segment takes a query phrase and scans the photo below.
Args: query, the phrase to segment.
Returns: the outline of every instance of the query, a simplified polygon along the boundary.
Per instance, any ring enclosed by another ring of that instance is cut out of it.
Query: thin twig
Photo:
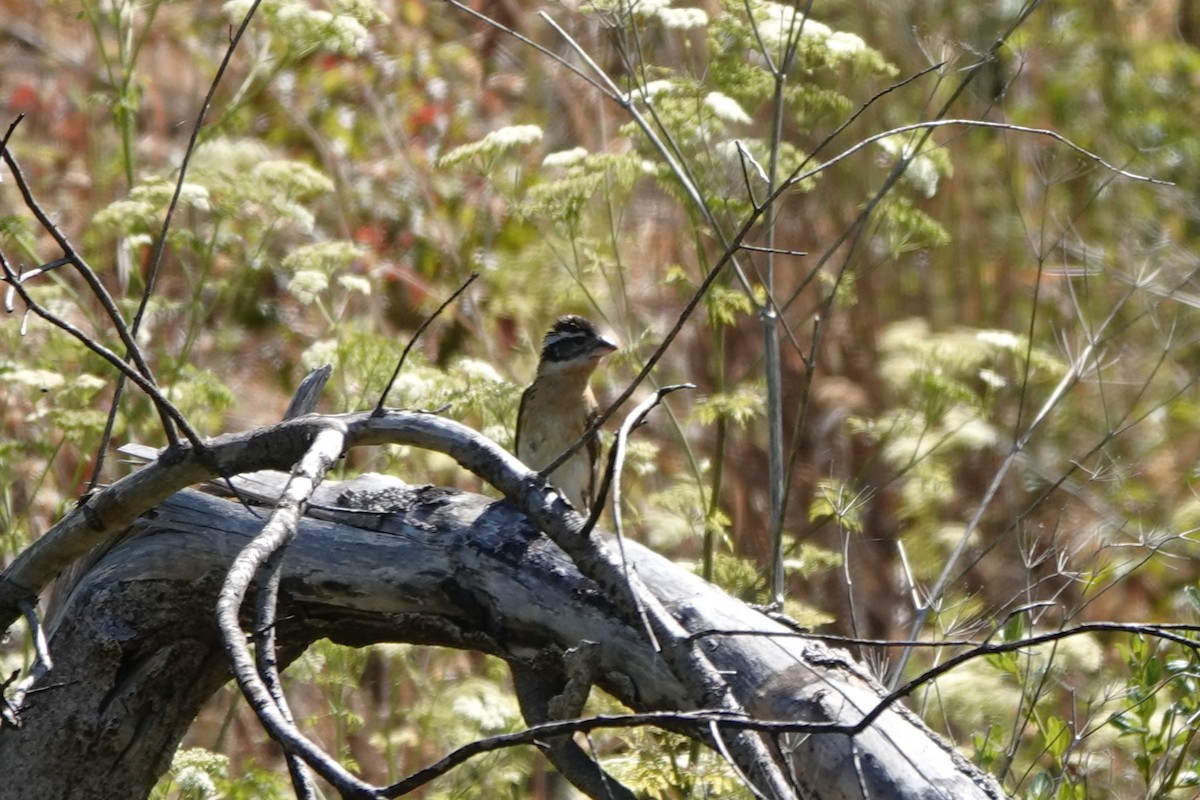
[[[905,696],[967,661],[987,656],[1018,651],[1087,633],[1116,632],[1160,638],[1194,650],[1200,650],[1200,642],[1178,635],[1174,631],[1200,632],[1200,626],[1173,624],[1162,625],[1099,622],[1083,624],[1067,630],[1046,633],[1008,642],[969,642],[973,648],[928,671],[883,697],[855,724],[840,724],[819,722],[772,722],[752,719],[743,715],[714,710],[682,712],[658,712],[624,715],[604,715],[535,725],[524,731],[490,737],[462,746],[434,764],[383,790],[380,796],[392,798],[407,793],[477,755],[512,746],[535,743],[544,738],[605,729],[653,726],[683,733],[694,732],[696,726],[718,722],[722,727],[773,733],[839,734],[853,736],[861,733],[885,711]],[[764,635],[762,631],[746,631],[747,635]],[[738,635],[737,631],[720,631],[719,634]],[[860,640],[869,644],[875,640]],[[768,635],[796,635],[790,633]]]
[[[595,61],[579,43],[546,12],[542,10],[537,14],[559,34],[576,55],[584,61],[610,90],[618,95],[616,102],[629,116],[647,138],[671,171],[693,204],[726,246],[723,229],[716,218],[691,174],[678,149],[670,139],[666,142],[635,106],[633,95],[622,93],[611,78]],[[733,258],[731,263],[743,290],[753,303],[757,301],[749,281],[737,260]]]
[[[22,268],[17,272],[17,281],[27,281],[48,273],[60,267],[71,264],[71,259],[67,257],[62,257],[29,270]],[[15,309],[14,303],[15,291],[11,286],[5,291],[4,310],[8,313],[12,313]]]
[[[16,683],[11,695],[4,699],[5,716],[11,716],[9,723],[15,726],[20,724],[20,714],[29,691],[48,673],[53,669],[53,661],[49,648],[44,628],[39,618],[35,602],[23,600],[18,604],[26,621],[30,636],[34,643],[35,661],[28,671],[25,678]],[[14,680],[18,673],[14,672]]]
[[[217,600],[216,611],[217,623],[236,679],[244,695],[268,732],[289,752],[299,756],[346,797],[369,798],[376,796],[374,787],[357,778],[298,730],[272,696],[246,644],[239,620],[241,605],[259,567],[280,551],[295,537],[304,507],[329,468],[343,452],[347,443],[347,428],[343,425],[326,425],[316,434],[306,452],[296,465],[283,493],[263,530],[238,554],[228,571]]]
[[[771,251],[775,246],[779,205],[772,202],[768,208],[765,224],[767,251],[765,276],[763,284],[768,301],[759,311],[758,316],[762,328],[764,376],[767,388],[766,411],[768,450],[769,541],[771,549],[771,584],[773,604],[781,610],[785,601],[786,585],[784,562],[784,523],[787,491],[783,449],[782,369],[779,336],[780,327],[789,330],[777,309],[775,295],[775,254]],[[808,0],[803,12],[793,5],[782,63],[772,69],[774,81],[767,191],[775,188],[778,175],[780,147],[783,140],[784,92],[787,74],[791,69],[812,8],[812,0]]]
[[[199,451],[203,450],[203,443],[182,414],[152,381],[137,371],[122,358],[93,339],[71,323],[44,308],[28,292],[2,253],[0,253],[0,270],[26,305],[33,313],[77,339],[88,349],[108,362],[146,393],[163,417],[174,420],[191,445]]]
[[[1090,151],[1055,130],[982,120],[960,119],[935,119],[896,127],[867,137],[811,170],[796,172],[788,178],[785,185],[791,186],[813,177],[877,141],[910,132],[952,126],[1002,130],[1048,137],[1066,146],[1085,158],[1116,174],[1136,181],[1165,186],[1175,186],[1173,182],[1128,171],[1118,167],[1097,154]]]
[[[472,272],[463,284],[457,289],[430,315],[424,320],[412,336],[402,352],[394,370],[386,385],[380,394],[374,413],[379,414],[384,411],[385,402],[402,368],[411,349],[431,323],[471,285],[479,276],[479,272]]]
[[[275,704],[282,718],[290,725],[295,726],[295,720],[284,692],[278,666],[276,634],[278,597],[286,542],[271,552],[264,567],[265,575],[256,593],[255,637],[255,658],[256,666],[267,692]],[[290,777],[299,800],[314,800],[318,796],[311,774],[300,756],[285,748],[284,753]]]
[[[236,48],[262,0],[254,0],[233,36],[219,65],[192,128],[188,143],[184,152],[174,190],[166,211],[160,232],[155,242],[145,286],[131,324],[132,333],[135,338],[140,329],[160,271],[169,229],[182,192],[189,164],[197,144],[200,132],[216,92]],[[89,485],[89,491],[100,480],[124,390],[124,381],[120,376],[115,387],[106,422],[97,451]],[[175,444],[174,430],[164,424],[164,432],[170,444]],[[134,350],[129,350],[127,356],[134,357]]]
[[[537,743],[543,739],[610,728],[629,728],[653,726],[685,734],[693,733],[696,729],[715,719],[725,725],[739,726],[750,721],[746,716],[718,711],[691,711],[687,712],[654,712],[624,715],[601,715],[571,720],[549,722],[533,726],[523,731],[498,735],[475,741],[456,749],[435,763],[380,791],[380,797],[395,798],[410,793],[477,755],[509,747]]]
[[[620,490],[622,474],[628,439],[633,430],[640,426],[651,411],[669,394],[682,389],[695,389],[694,383],[663,386],[641,403],[626,417],[616,435],[594,506],[580,534],[581,537],[588,537],[600,517],[610,486],[612,493],[612,513],[613,525],[620,563],[644,630],[653,649],[659,653],[662,649],[638,592],[633,591],[633,579],[625,552]]]
[[[278,599],[286,542],[270,554],[264,567],[265,577],[256,594],[255,638],[255,658],[258,671],[268,692],[285,721],[295,726],[295,720],[284,692],[278,668],[276,635]],[[287,420],[313,412],[320,394],[332,373],[332,366],[327,364],[310,372],[298,387],[283,416]],[[299,800],[315,800],[318,794],[310,773],[302,759],[295,753],[285,750],[286,764]]]
[[[75,249],[72,243],[58,228],[36,199],[19,163],[8,146],[8,142],[17,125],[23,120],[25,114],[20,114],[10,125],[0,146],[0,156],[8,166],[25,204],[40,225],[54,240],[70,263],[81,276],[111,321],[123,344],[132,351],[134,363],[138,370],[150,383],[154,383],[153,374],[144,359],[133,334],[127,326],[116,303],[95,272]],[[8,274],[9,281],[14,280],[15,276]]]
[[[580,534],[586,538],[596,525],[603,510],[610,487],[613,487],[614,519],[614,526],[620,534],[619,499],[619,476],[622,470],[627,439],[632,430],[641,424],[650,411],[659,404],[666,395],[682,389],[694,389],[696,385],[689,383],[664,386],[659,389],[651,396],[637,406],[626,418],[619,429],[596,494],[596,499],[587,521]]]

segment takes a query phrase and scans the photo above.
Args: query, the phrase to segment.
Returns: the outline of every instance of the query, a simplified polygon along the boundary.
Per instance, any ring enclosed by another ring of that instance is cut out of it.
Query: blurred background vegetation
[[[625,491],[632,533],[752,601],[768,600],[771,539],[762,307],[769,293],[781,313],[782,427],[789,470],[784,518],[789,614],[824,631],[868,638],[1010,638],[1097,620],[1195,622],[1200,603],[1192,535],[1197,525],[1200,214],[1200,5],[1188,0],[1069,0],[1040,4],[955,2],[816,2],[781,93],[771,78],[785,6],[763,3],[537,5],[505,0],[471,6],[578,67],[582,60],[537,13],[545,10],[634,100],[689,171],[711,213],[703,216],[630,116],[562,65],[450,4],[408,0],[266,0],[235,55],[199,137],[142,335],[160,381],[203,435],[274,422],[307,369],[331,361],[337,370],[324,408],[349,411],[371,405],[413,328],[474,270],[482,278],[424,340],[389,404],[447,411],[508,446],[518,393],[534,371],[539,336],[560,313],[585,313],[613,331],[624,346],[596,379],[602,396],[614,397],[649,358],[750,208],[745,191],[766,195],[756,168],[814,166],[877,133],[938,116],[1050,129],[1123,169],[1172,183],[1166,186],[1125,178],[1050,137],[994,128],[939,127],[925,143],[910,135],[881,139],[785,192],[773,221],[773,246],[805,256],[742,251],[743,280],[726,269],[650,379],[698,384],[638,435]],[[132,314],[201,101],[248,3],[0,1],[0,125],[25,114],[10,143],[41,202]],[[970,664],[940,680],[916,704],[925,718],[1022,797],[1194,797],[1198,780],[1193,752],[1197,657],[1189,650],[1122,635],[1094,635]],[[298,707],[318,736],[374,780],[397,778],[473,737],[521,726],[502,665],[480,656],[399,645],[362,651],[317,646],[288,672]],[[87,482],[112,392],[113,374],[71,339],[15,312],[0,322],[0,552],[10,560],[73,503]],[[233,691],[226,691],[198,719],[162,796],[205,796],[207,781],[229,798],[287,794],[280,762]],[[599,739],[610,765],[652,797],[739,796],[730,776],[670,738],[649,732]],[[476,796],[482,781],[498,796],[546,797],[545,767],[527,751],[485,757],[431,786],[425,797]],[[356,453],[344,466],[489,492],[443,457],[402,448]],[[59,257],[4,174],[0,192],[0,248],[25,268]],[[115,347],[84,285],[63,270],[29,285],[42,301]],[[956,649],[913,652],[859,644],[852,649],[886,680],[912,676]],[[117,421],[116,441],[163,442],[149,404],[130,394]],[[0,649],[5,675],[32,656],[18,637]],[[913,158],[896,187],[878,196],[901,155]],[[748,244],[767,245],[766,221],[751,229]]]

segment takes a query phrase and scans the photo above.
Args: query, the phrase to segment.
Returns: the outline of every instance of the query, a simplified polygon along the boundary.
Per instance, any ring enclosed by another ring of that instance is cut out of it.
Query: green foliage
[[[454,166],[470,160],[478,160],[488,165],[493,164],[495,159],[511,149],[532,144],[541,141],[543,134],[541,128],[535,125],[518,125],[498,129],[488,134],[477,142],[458,146],[437,160],[437,166],[442,168]],[[490,172],[490,168],[484,168],[484,173]]]
[[[1195,650],[1160,646],[1136,635],[1120,648],[1129,672],[1120,709],[1113,712],[1107,722],[1119,732],[1119,744],[1131,753],[1137,776],[1148,796],[1166,797],[1178,792],[1194,792],[1200,784],[1200,756],[1194,751],[1195,727],[1193,722],[1200,708],[1197,698],[1196,668],[1198,660]]]
[[[530,221],[545,220],[553,224],[559,234],[570,240],[583,237],[588,230],[584,223],[590,218],[588,211],[595,208],[598,201],[603,198],[610,202],[627,193],[645,172],[644,163],[634,154],[591,154],[580,147],[548,154],[543,160],[541,166],[545,171],[530,188],[519,208],[521,215]]]
[[[740,426],[744,426],[754,419],[762,416],[765,405],[765,388],[760,385],[741,384],[732,392],[711,394],[701,399],[694,405],[692,413],[697,422],[702,425],[710,426],[720,419],[726,419]]]
[[[927,534],[955,523],[956,475],[981,455],[998,452],[1005,443],[1002,431],[1020,404],[1036,402],[1036,391],[1064,374],[1066,367],[1052,355],[1031,347],[1019,337],[1004,331],[962,329],[944,332],[931,331],[926,320],[912,319],[895,323],[880,334],[880,373],[897,405],[872,419],[853,419],[854,430],[878,443],[880,455],[898,472],[901,517],[910,524],[909,532]],[[927,552],[919,560],[927,559],[934,570],[943,553]],[[937,541],[927,536],[920,541],[927,547]]]
[[[879,222],[889,252],[894,256],[944,246],[950,242],[950,236],[943,226],[921,210],[915,207],[914,202],[909,198],[894,193],[888,195],[877,207]],[[922,193],[935,191],[936,182],[923,181],[920,189]],[[906,170],[906,175],[911,175],[916,162]]]
[[[304,369],[334,363],[329,410],[371,408],[416,323],[473,269],[483,274],[469,296],[415,348],[388,404],[439,410],[508,445],[517,399],[548,321],[569,309],[605,319],[624,345],[596,383],[605,397],[644,364],[675,315],[771,185],[877,132],[930,117],[1011,21],[1003,4],[932,3],[866,14],[853,3],[816,6],[820,21],[772,1],[678,9],[664,2],[585,4],[582,18],[552,10],[623,90],[641,125],[563,71],[444,10],[405,0],[382,10],[369,0],[263,3],[201,130],[140,338],[163,386],[205,436],[275,418]],[[785,420],[796,425],[792,496],[787,535],[788,613],[809,625],[830,622],[827,572],[843,564],[829,537],[846,547],[848,568],[871,574],[872,636],[900,635],[909,597],[928,589],[960,546],[966,553],[920,637],[947,636],[1001,619],[1009,642],[1045,624],[1010,609],[1052,607],[1065,619],[1175,615],[1198,595],[1189,538],[1197,526],[1196,321],[1190,297],[1198,218],[1186,197],[1120,180],[1046,137],[950,128],[887,137],[791,188],[776,208],[774,261],[751,249],[720,277],[651,380],[697,382],[701,392],[654,417],[632,442],[624,487],[630,533],[679,558],[709,559],[717,582],[743,597],[763,600],[764,477],[765,407],[760,317],[770,280],[783,320]],[[82,3],[81,25],[59,6],[5,9],[48,36],[47,52],[76,52],[75,30],[91,37],[79,71],[18,52],[4,70],[12,106],[32,109],[12,142],[41,198],[131,316],[174,186],[187,125],[246,0],[203,12],[162,3]],[[1195,717],[1192,652],[1136,640],[1078,638],[970,662],[938,680],[921,709],[1020,796],[1046,797],[1154,796],[1189,796],[1198,774],[1188,722]],[[1196,47],[1170,9],[1069,0],[1041,6],[955,102],[950,114],[1051,127],[1114,162],[1192,187],[1200,167]],[[407,647],[354,654],[322,643],[290,671],[303,713],[345,754],[351,737],[368,738],[400,772],[473,737],[518,725],[499,663]],[[15,317],[0,327],[0,526],[6,558],[42,532],[80,492],[111,392],[112,369],[36,319],[22,337]],[[715,758],[694,763],[677,739],[647,732],[615,739],[613,766],[649,796],[733,794],[734,784]],[[160,789],[167,798],[213,791],[228,797],[286,796],[282,773],[195,753]],[[528,790],[531,754],[520,750],[480,760],[438,782],[430,796],[469,796],[481,783],[517,797]],[[395,469],[411,480],[479,487],[448,459],[409,448],[353,454],[343,469]],[[55,312],[122,349],[76,277],[60,271],[27,284]],[[59,255],[25,213],[0,215],[0,248],[21,269]],[[160,443],[153,409],[133,392],[116,424],[117,438]],[[860,229],[852,224],[902,158],[907,169]],[[544,26],[531,14],[512,23],[543,44]],[[888,87],[929,64],[947,58],[946,66],[904,86]],[[765,216],[746,243],[767,245]],[[16,645],[4,651],[6,665],[28,659]],[[831,144],[824,137],[861,110]]]
[[[298,58],[323,50],[336,55],[354,56],[362,53],[367,47],[368,35],[367,25],[383,21],[384,16],[377,6],[366,0],[339,0],[333,4],[334,11],[313,8],[307,4],[293,0],[266,0],[259,5],[259,21],[269,32],[272,45],[279,44],[286,58]],[[240,24],[251,6],[250,0],[229,0],[221,7],[232,24]]]
[[[745,789],[737,776],[720,756],[709,750],[696,751],[691,744],[691,740],[675,735],[649,730],[636,730],[626,737],[626,753],[608,759],[604,762],[616,778],[642,796],[663,800],[692,796],[696,791],[708,799],[745,798]]]
[[[818,482],[814,488],[813,497],[809,509],[809,520],[814,521],[832,519],[840,530],[850,533],[863,533],[863,521],[862,514],[870,496],[870,491],[852,492],[849,487],[835,480],[823,480]]]
[[[285,776],[253,767],[236,776],[230,774],[228,757],[202,748],[185,748],[176,752],[168,771],[151,793],[152,800],[271,800],[291,796],[292,790]]]

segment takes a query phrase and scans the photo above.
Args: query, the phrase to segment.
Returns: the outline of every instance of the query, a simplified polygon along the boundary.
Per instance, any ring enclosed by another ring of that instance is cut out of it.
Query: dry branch
[[[278,632],[284,653],[294,655],[314,638],[332,631],[312,620],[339,620],[340,640],[356,643],[383,640],[430,642],[491,652],[513,661],[552,648],[564,651],[585,640],[600,641],[598,683],[637,710],[725,709],[692,736],[724,740],[740,769],[760,781],[775,767],[754,760],[760,735],[772,742],[803,796],[856,797],[857,786],[871,786],[871,797],[904,797],[918,785],[954,789],[947,797],[1000,797],[997,790],[899,705],[888,706],[860,733],[847,733],[879,705],[882,690],[843,653],[789,636],[787,629],[650,551],[627,541],[624,555],[633,581],[603,536],[578,537],[584,523],[542,480],[494,444],[460,424],[426,414],[388,412],[329,416],[312,415],[205,443],[216,469],[228,474],[297,463],[319,438],[344,436],[346,444],[408,443],[445,452],[504,491],[512,505],[445,490],[393,487],[369,510],[344,510],[363,491],[354,486],[324,486],[313,495],[309,512],[338,520],[338,526],[304,519],[281,578],[283,605],[313,603],[321,608],[297,616],[300,633],[283,624]],[[187,493],[163,501],[181,486],[217,475],[185,446],[168,450],[159,459],[90,498],[3,573],[0,588],[14,607],[42,589],[46,580],[87,549],[101,543],[124,542],[93,570],[75,594],[75,608],[103,607],[83,599],[89,592],[111,592],[115,573],[126,588],[167,581],[162,591],[195,591],[196,573],[226,575],[233,547],[260,532],[264,517],[224,500]],[[59,667],[41,683],[83,680],[69,675],[79,649],[101,645],[63,637],[81,624],[69,609],[51,645]],[[733,723],[744,708],[753,719],[813,723],[784,738]],[[662,653],[648,643],[636,612],[633,592],[649,613]],[[196,614],[211,615],[211,605],[187,603],[175,624],[195,629]],[[141,556],[168,541],[178,544],[181,530],[191,536],[163,562]],[[215,689],[229,668],[222,658],[195,684]],[[40,706],[25,728],[38,730],[57,710]],[[253,490],[239,481],[239,493],[277,499],[281,487]],[[760,630],[762,637],[693,635],[700,632]],[[46,694],[51,706],[90,702]],[[195,713],[186,703],[177,713]]]
[[[362,484],[323,486],[314,499],[317,512],[340,523],[303,519],[282,575],[280,639],[284,663],[321,635],[350,645],[397,640],[477,649],[513,660],[597,640],[597,683],[638,711],[688,710],[701,706],[636,627],[624,622],[603,590],[579,573],[570,559],[510,504],[428,487],[387,489],[390,510],[347,511],[334,508],[367,493]],[[27,776],[29,748],[37,747],[77,769],[129,782],[120,754],[64,735],[64,716],[73,714],[77,731],[104,725],[133,730],[149,725],[166,739],[159,752],[142,752],[150,743],[140,738],[135,752],[162,768],[198,705],[229,675],[214,629],[195,621],[208,614],[234,554],[259,532],[263,520],[230,501],[186,491],[165,501],[128,531],[129,538],[97,565],[76,590],[51,644],[58,660],[55,672],[44,679],[36,708],[22,731],[0,733],[0,773]],[[727,681],[730,691],[758,720],[852,724],[879,702],[880,690],[844,653],[787,635],[787,629],[636,543],[626,542],[626,557],[653,597],[686,631],[754,629],[763,636],[706,636],[697,646]],[[1003,794],[902,708],[894,705],[859,735],[811,733],[782,738],[780,747],[805,796],[862,797],[857,787],[867,785],[873,797],[999,797]],[[120,691],[137,700],[118,721],[119,709],[102,701],[122,679]],[[155,668],[121,679],[120,665],[135,658]],[[704,738],[694,718],[660,723]],[[44,781],[56,779],[55,770],[40,769]]]

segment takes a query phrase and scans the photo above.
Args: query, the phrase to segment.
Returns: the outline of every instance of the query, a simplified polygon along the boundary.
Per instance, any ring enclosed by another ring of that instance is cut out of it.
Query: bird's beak
[[[599,337],[595,345],[594,350],[598,356],[603,356],[613,352],[619,349],[618,345],[609,339],[604,337]]]

